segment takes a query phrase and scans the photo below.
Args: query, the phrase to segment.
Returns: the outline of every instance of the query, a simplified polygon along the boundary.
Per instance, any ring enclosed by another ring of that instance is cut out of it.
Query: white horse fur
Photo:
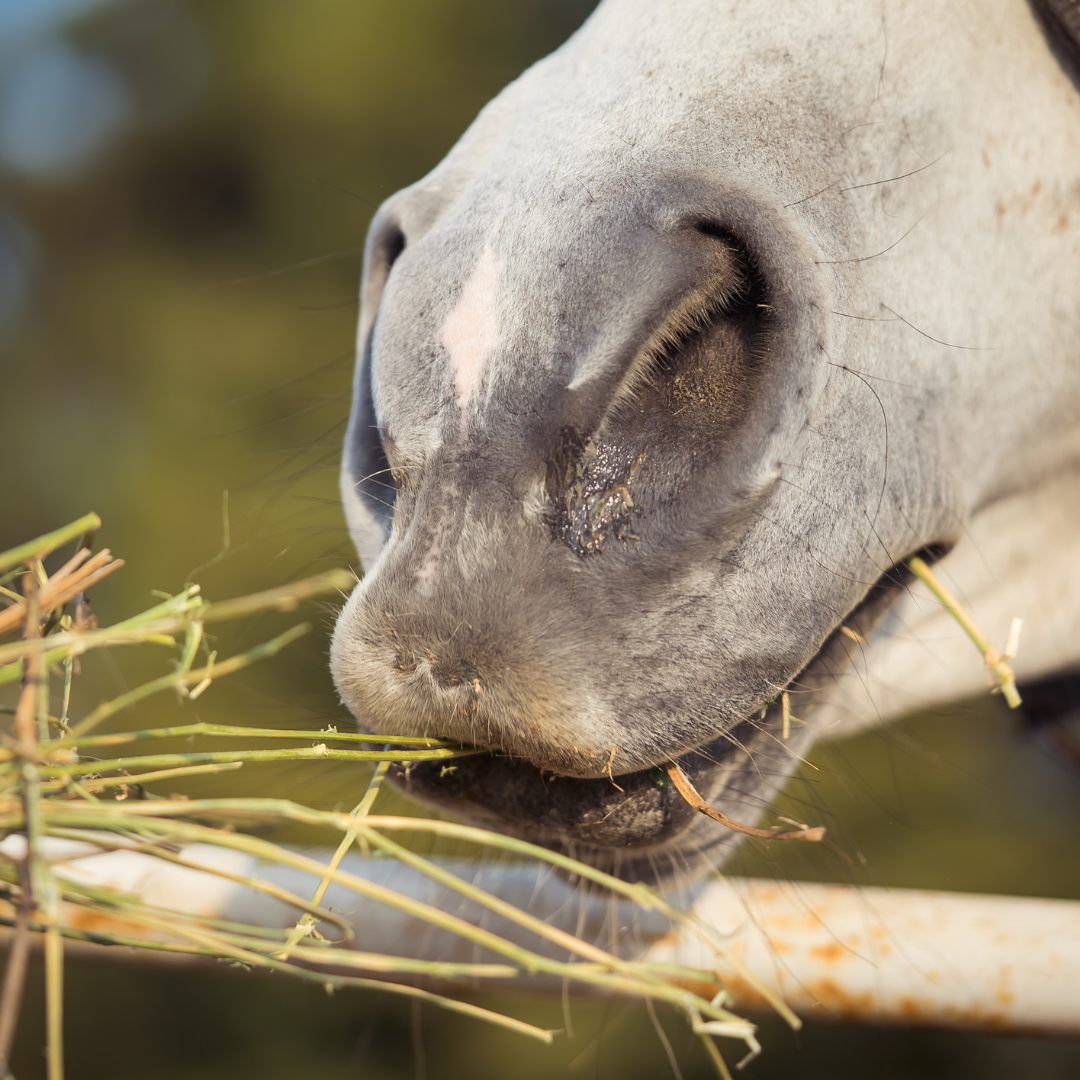
[[[497,750],[448,774],[414,769],[410,782],[422,797],[635,873],[662,852],[698,868],[722,857],[729,834],[683,806],[649,768],[678,757],[706,797],[737,818],[758,815],[811,741],[986,689],[981,659],[941,607],[897,569],[915,552],[946,553],[936,567],[989,634],[1003,641],[1014,615],[1026,628],[1015,669],[1025,681],[1080,664],[1080,95],[1026,0],[606,0],[573,38],[502,91],[433,173],[386,201],[371,226],[363,288],[356,390],[341,487],[365,576],[341,612],[331,661],[339,693],[364,726],[379,733],[441,735]],[[785,687],[800,724],[782,741],[778,702],[761,711]]]

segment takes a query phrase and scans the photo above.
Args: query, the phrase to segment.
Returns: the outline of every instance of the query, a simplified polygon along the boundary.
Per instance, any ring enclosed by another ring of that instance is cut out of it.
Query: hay
[[[453,759],[480,751],[437,739],[374,736],[339,730],[281,730],[202,723],[101,732],[104,723],[165,690],[196,700],[220,679],[278,653],[311,629],[306,622],[237,655],[220,660],[204,643],[205,624],[270,611],[291,611],[311,597],[349,590],[354,575],[341,569],[246,597],[210,604],[196,584],[113,626],[100,628],[85,601],[85,589],[123,565],[106,551],[91,556],[92,539],[101,522],[94,514],[0,555],[0,634],[23,636],[0,644],[0,684],[22,684],[0,747],[0,832],[25,838],[24,855],[8,842],[0,851],[0,896],[8,902],[0,923],[14,927],[0,998],[0,1066],[7,1072],[32,934],[44,935],[49,1079],[63,1080],[63,948],[66,939],[218,959],[336,987],[375,987],[479,1018],[547,1043],[555,1033],[437,992],[392,979],[416,978],[441,981],[524,980],[539,974],[672,1007],[685,1015],[721,1077],[729,1075],[713,1037],[737,1038],[757,1054],[754,1026],[726,1009],[727,998],[714,972],[630,962],[540,920],[401,845],[388,834],[404,831],[464,841],[558,867],[691,930],[762,993],[795,1028],[800,1022],[694,920],[644,885],[626,883],[569,858],[517,839],[446,821],[370,814],[389,763]],[[92,852],[126,848],[175,864],[187,843],[207,844],[309,872],[320,880],[310,899],[254,878],[205,870],[290,903],[300,917],[288,932],[228,922],[157,907],[117,890],[86,885],[64,875],[64,859],[50,859],[43,848],[48,838],[81,841]],[[375,775],[352,813],[320,811],[290,800],[228,797],[186,800],[153,797],[145,787],[184,777],[225,775],[255,762],[303,762],[308,770],[343,761],[373,763]],[[349,923],[320,905],[331,882],[438,926],[497,956],[497,962],[437,963],[357,950]],[[341,859],[354,843],[404,863],[512,922],[522,931],[512,940],[340,869]],[[79,719],[68,714],[78,657],[89,651],[152,645],[169,649],[173,670],[98,706]],[[334,857],[325,864],[245,830],[289,823],[329,828],[342,836]],[[209,745],[219,738],[302,743],[274,749],[196,749],[188,753],[154,753],[158,740],[183,736]],[[77,553],[49,578],[41,566],[47,555],[78,539]],[[556,945],[572,958],[559,962],[524,945],[533,936]],[[72,912],[97,916],[93,932],[70,925]],[[686,987],[715,987],[711,999]],[[123,756],[96,756],[123,747]]]
[[[1013,618],[1004,652],[999,653],[974,622],[972,618],[933,573],[922,558],[916,556],[907,560],[907,566],[926,586],[963,630],[979,651],[990,674],[992,691],[1001,693],[1010,708],[1018,708],[1022,702],[1016,685],[1014,672],[1008,661],[1016,657],[1023,622],[1017,617]]]

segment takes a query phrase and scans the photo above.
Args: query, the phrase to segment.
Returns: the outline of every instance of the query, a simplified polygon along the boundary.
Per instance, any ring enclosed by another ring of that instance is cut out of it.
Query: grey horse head
[[[984,675],[939,610],[908,584],[903,561],[918,551],[933,556],[991,626],[1023,613],[1030,627],[1020,674],[1053,670],[1080,659],[1080,588],[1051,586],[1080,553],[1076,529],[1061,531],[1060,509],[1078,496],[1080,395],[1080,99],[1023,0],[803,3],[607,0],[567,44],[504,90],[433,173],[385,202],[369,231],[354,402],[341,479],[345,507],[366,574],[339,616],[331,661],[339,694],[365,728],[383,734],[444,736],[491,750],[450,770],[414,768],[409,785],[424,798],[502,829],[575,850],[625,873],[663,873],[664,857],[698,869],[721,858],[731,836],[684,805],[655,767],[677,758],[705,796],[734,817],[757,817],[816,735],[840,732],[979,688]],[[785,691],[801,723],[782,738],[778,695]]]

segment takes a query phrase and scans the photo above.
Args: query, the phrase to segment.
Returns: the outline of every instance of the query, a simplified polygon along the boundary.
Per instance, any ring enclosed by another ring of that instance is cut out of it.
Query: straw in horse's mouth
[[[695,809],[735,832],[768,840],[794,840],[819,841],[824,838],[825,830],[822,826],[812,827],[801,825],[794,829],[761,829],[738,822],[709,804],[700,795],[680,766],[675,762],[667,762],[663,767],[681,796]]]

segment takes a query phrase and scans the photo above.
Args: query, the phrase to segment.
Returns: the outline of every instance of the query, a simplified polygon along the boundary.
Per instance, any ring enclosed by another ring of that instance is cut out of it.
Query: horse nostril
[[[774,293],[749,244],[721,223],[695,217],[682,222],[677,238],[701,265],[700,276],[657,309],[663,328],[642,344],[635,339],[624,378],[602,422],[590,431],[563,424],[556,438],[548,436],[545,478],[546,518],[551,535],[583,559],[614,549],[629,559],[638,551],[655,566],[657,558],[673,558],[679,540],[695,543],[696,530],[708,530],[711,544],[721,530],[732,536],[748,524],[748,500],[768,489],[760,477],[770,474],[759,455],[745,453],[752,425],[774,424],[775,403],[766,390],[779,329],[771,298]],[[672,523],[678,514],[679,532],[672,536]]]
[[[724,319],[739,326],[746,333],[753,333],[761,330],[772,309],[769,301],[770,293],[768,284],[746,242],[730,230],[712,220],[704,220],[696,223],[694,227],[697,232],[720,241],[732,255],[737,277],[735,287],[729,290],[720,308]]]

